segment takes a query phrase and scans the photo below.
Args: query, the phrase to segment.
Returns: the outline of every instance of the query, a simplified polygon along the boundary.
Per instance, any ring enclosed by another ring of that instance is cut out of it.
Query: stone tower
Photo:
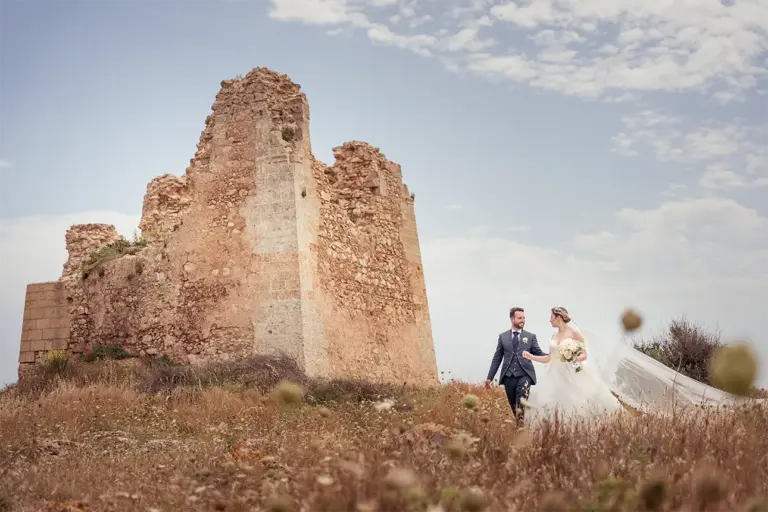
[[[401,168],[368,144],[352,141],[334,149],[335,163],[330,167],[313,158],[309,136],[309,107],[305,96],[287,76],[259,67],[242,78],[223,81],[194,156],[183,177],[164,175],[148,183],[140,225],[143,241],[134,245],[119,238],[113,226],[98,224],[72,226],[65,236],[69,255],[60,281],[28,285],[19,365],[37,362],[48,349],[65,348],[75,354],[94,346],[116,344],[142,355],[164,354],[190,362],[243,357],[255,353],[287,352],[297,359],[309,375],[431,385],[438,379],[412,196],[403,182]]]

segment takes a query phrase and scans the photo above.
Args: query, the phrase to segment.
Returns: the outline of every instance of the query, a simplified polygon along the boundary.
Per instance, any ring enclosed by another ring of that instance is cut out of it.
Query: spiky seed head
[[[745,507],[744,512],[768,512],[768,497],[759,496],[749,500]]]
[[[356,508],[358,512],[376,512],[377,508],[376,502],[372,501],[366,501],[368,502],[359,503]]]
[[[468,394],[463,397],[462,404],[468,409],[473,410],[477,408],[479,404],[479,399],[476,395],[472,394]]]
[[[276,497],[269,500],[266,507],[269,512],[293,512],[294,510],[293,506],[290,501],[286,498],[282,497]]]
[[[710,374],[713,384],[726,391],[734,394],[744,396],[748,395],[752,388],[758,372],[758,361],[752,349],[745,342],[721,347],[716,350],[710,362]]]
[[[457,436],[452,437],[454,438],[449,439],[445,446],[445,450],[448,455],[452,458],[459,458],[465,454],[467,450],[466,444],[463,439]]]
[[[630,332],[636,330],[641,327],[642,323],[642,317],[638,313],[631,309],[627,309],[622,315],[621,320],[625,331]]]
[[[659,473],[651,476],[642,483],[638,493],[641,501],[648,512],[657,512],[661,510],[664,504],[667,495],[668,487],[668,482],[664,475]]]
[[[440,493],[441,495],[441,502],[448,504],[452,503],[458,498],[459,492],[457,488],[453,487],[447,487],[442,489]]]
[[[485,510],[488,506],[488,500],[482,493],[480,490],[472,489],[466,489],[459,496],[459,509],[463,512],[480,512]]]
[[[570,507],[565,495],[565,494],[559,491],[553,491],[545,494],[540,502],[539,509],[542,512],[568,512]]]
[[[709,468],[704,467],[698,470],[693,476],[693,481],[694,493],[700,504],[704,507],[714,504],[722,500],[724,496],[724,489],[718,474]]]
[[[275,388],[276,395],[282,404],[295,404],[301,402],[302,398],[302,391],[300,386],[295,383],[288,381],[281,381]]]
[[[417,484],[417,476],[412,470],[405,468],[393,468],[387,475],[384,482],[391,487],[403,491],[413,487]]]
[[[423,510],[424,507],[427,506],[427,502],[428,498],[426,492],[422,488],[418,487],[413,487],[407,490],[407,500],[414,506],[416,506]]]

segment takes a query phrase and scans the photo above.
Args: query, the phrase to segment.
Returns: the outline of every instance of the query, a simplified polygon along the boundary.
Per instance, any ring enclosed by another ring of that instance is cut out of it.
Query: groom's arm
[[[541,349],[538,343],[536,335],[534,333],[532,341],[531,348],[529,351],[531,355],[538,356],[546,356],[549,354],[544,353]]]
[[[494,378],[497,371],[503,359],[503,346],[501,340],[501,335],[499,335],[496,349],[492,359],[491,364],[486,381],[487,380],[490,381]]]

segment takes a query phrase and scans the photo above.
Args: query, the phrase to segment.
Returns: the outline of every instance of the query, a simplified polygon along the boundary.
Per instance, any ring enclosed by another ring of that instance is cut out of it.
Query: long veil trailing
[[[582,330],[573,320],[568,324],[584,337],[588,356],[584,364],[593,367],[609,388],[624,402],[637,409],[668,409],[675,406],[732,404],[739,402],[743,399],[690,378],[666,366],[647,355],[627,345],[623,340],[607,341],[587,331]]]

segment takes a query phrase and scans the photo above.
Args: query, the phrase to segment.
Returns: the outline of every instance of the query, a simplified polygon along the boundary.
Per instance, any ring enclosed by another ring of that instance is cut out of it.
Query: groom
[[[518,424],[524,420],[524,414],[523,399],[527,400],[530,390],[530,386],[536,384],[536,374],[532,361],[524,358],[522,354],[526,351],[534,355],[541,356],[547,355],[539,348],[536,335],[524,330],[525,320],[524,308],[514,307],[510,311],[511,329],[499,335],[498,342],[485,383],[486,388],[490,388],[491,383],[501,365],[499,384],[504,386],[507,397]]]

